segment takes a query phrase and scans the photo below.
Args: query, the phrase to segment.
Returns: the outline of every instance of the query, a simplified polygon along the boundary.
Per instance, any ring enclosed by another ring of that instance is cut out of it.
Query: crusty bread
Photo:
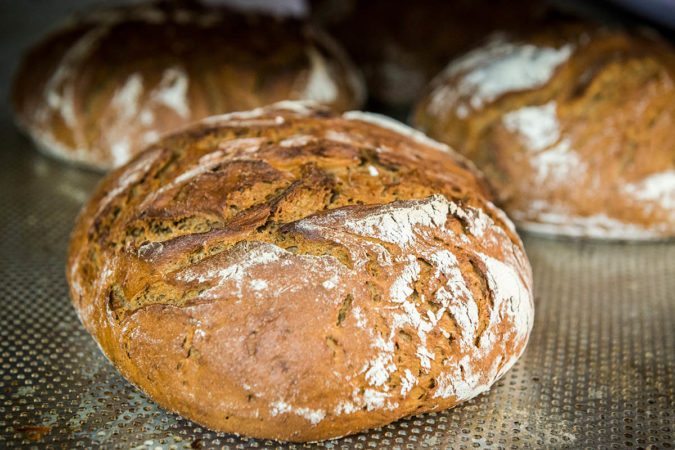
[[[537,232],[573,236],[620,239],[657,239],[675,236],[675,66],[675,54],[670,46],[656,37],[580,24],[566,23],[523,36],[496,35],[483,46],[454,61],[436,78],[416,109],[414,120],[418,128],[451,145],[474,161],[492,182],[500,204],[521,228]]]
[[[57,31],[50,34],[27,53],[16,75],[13,90],[13,102],[18,122],[44,151],[65,160],[100,169],[107,169],[124,163],[137,151],[158,139],[161,135],[205,116],[256,107],[285,99],[307,99],[321,102],[340,110],[358,107],[364,98],[362,82],[342,50],[319,30],[300,19],[213,6],[178,6],[180,2],[166,2],[94,11],[72,20]]]
[[[327,439],[386,424],[404,416],[449,408],[486,390],[513,365],[525,347],[533,320],[531,271],[521,243],[505,215],[487,200],[483,183],[470,164],[444,146],[396,122],[356,111],[339,116],[301,103],[282,103],[264,109],[209,118],[192,128],[161,141],[106,177],[77,221],[70,248],[68,275],[73,302],[84,325],[122,374],[160,404],[210,428],[257,437],[296,441]]]
[[[488,34],[495,30],[526,27],[543,17],[548,12],[547,3],[537,0],[312,0],[312,14],[339,40],[364,73],[370,97],[383,106],[391,108],[408,108],[419,96],[426,85],[447,63],[449,59],[477,44]]]

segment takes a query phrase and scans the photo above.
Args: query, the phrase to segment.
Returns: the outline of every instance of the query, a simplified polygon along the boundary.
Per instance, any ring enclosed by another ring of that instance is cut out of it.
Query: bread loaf
[[[486,35],[496,30],[526,27],[539,20],[549,11],[544,1],[536,0],[313,0],[313,14],[344,46],[364,73],[368,88],[368,95],[379,105],[389,108],[407,108],[418,99],[427,84],[447,63],[449,59],[479,43]]]
[[[72,239],[67,272],[73,302],[82,322],[121,373],[161,405],[212,429],[277,440],[306,441],[332,438],[387,424],[404,416],[449,408],[486,390],[513,365],[525,348],[533,320],[531,272],[523,247],[506,216],[487,199],[482,179],[469,164],[447,148],[396,122],[356,111],[338,115],[300,103],[282,103],[263,109],[208,118],[184,132],[163,139],[105,178],[79,217]]]
[[[158,139],[162,134],[209,115],[251,108],[288,98],[316,100],[340,110],[358,107],[364,96],[361,80],[341,49],[318,29],[297,18],[274,16],[260,12],[194,4],[179,7],[180,1],[97,10],[78,17],[49,35],[27,53],[16,75],[13,91],[13,102],[17,120],[39,147],[53,156],[94,168],[107,169],[124,163],[137,151]]]
[[[417,106],[414,120],[418,128],[456,148],[480,167],[492,183],[499,202],[521,228],[541,233],[583,237],[622,239],[659,239],[675,236],[675,54],[670,46],[655,36],[568,22],[525,35],[496,35],[481,47],[452,62],[435,80]]]

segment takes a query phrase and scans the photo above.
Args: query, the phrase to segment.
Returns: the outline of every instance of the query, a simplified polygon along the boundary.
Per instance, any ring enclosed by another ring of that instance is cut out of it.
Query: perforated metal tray
[[[335,449],[398,448],[675,448],[675,244],[580,243],[525,236],[526,247],[534,270],[536,317],[529,347],[514,368],[487,393],[453,410],[406,419],[378,430],[318,445]],[[69,233],[76,214],[99,177],[40,156],[12,125],[5,105],[0,105],[0,448],[29,447],[267,448],[288,446],[211,432],[175,415],[167,413],[126,382],[106,360],[79,323],[68,298],[64,264]],[[106,0],[0,1],[0,97],[6,97],[9,76],[22,48],[67,11]],[[584,5],[600,16],[596,3],[555,0],[559,3]]]
[[[484,448],[647,447],[668,448],[674,446],[675,300],[675,244],[647,244],[635,245],[558,241],[530,236],[525,239],[535,274],[536,319],[530,344],[521,361],[488,393],[450,411],[410,418],[372,432],[318,444],[327,448]],[[68,298],[64,269],[67,242],[75,214],[98,179],[98,175],[73,169],[38,155],[6,119],[0,123],[0,393],[0,447],[112,447],[239,448],[276,446],[280,444],[215,433],[164,411],[132,387],[110,365],[80,325]]]

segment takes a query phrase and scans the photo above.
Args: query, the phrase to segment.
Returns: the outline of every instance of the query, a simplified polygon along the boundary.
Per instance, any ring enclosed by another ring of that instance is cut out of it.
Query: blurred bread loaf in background
[[[46,36],[26,54],[15,76],[12,98],[16,119],[20,125],[45,152],[71,162],[100,169],[107,169],[124,163],[138,151],[157,140],[161,135],[209,115],[252,108],[284,99],[310,99],[343,111],[360,106],[364,98],[363,86],[357,71],[334,41],[302,18],[282,16],[283,8],[256,8],[256,3],[228,2],[231,6],[193,2],[162,2],[93,10],[77,16]]]
[[[394,0],[315,0],[311,2],[313,17],[328,29],[348,51],[354,60],[364,72],[370,97],[378,107],[405,109],[417,98],[427,82],[445,66],[450,58],[474,45],[494,30],[505,30],[530,26],[550,11],[549,5],[540,0],[422,0],[418,1]]]
[[[416,107],[414,121],[417,127],[431,136],[452,146],[475,162],[485,173],[492,185],[498,201],[521,228],[549,234],[621,239],[657,239],[675,236],[675,53],[671,45],[654,34],[643,30],[611,28],[592,24],[564,22],[522,33],[496,34],[483,45],[452,61],[433,82]]]

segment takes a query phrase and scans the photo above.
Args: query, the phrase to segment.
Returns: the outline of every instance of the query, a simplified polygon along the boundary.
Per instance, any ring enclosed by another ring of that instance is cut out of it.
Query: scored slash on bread
[[[71,241],[68,276],[73,302],[84,325],[121,373],[158,403],[210,428],[257,437],[296,441],[327,439],[381,426],[405,416],[452,407],[486,390],[513,365],[525,348],[533,320],[531,269],[520,241],[508,219],[489,200],[483,181],[473,167],[450,149],[388,119],[357,113],[338,115],[312,105],[286,102],[253,111],[211,118],[164,139],[106,177],[79,218]]]

